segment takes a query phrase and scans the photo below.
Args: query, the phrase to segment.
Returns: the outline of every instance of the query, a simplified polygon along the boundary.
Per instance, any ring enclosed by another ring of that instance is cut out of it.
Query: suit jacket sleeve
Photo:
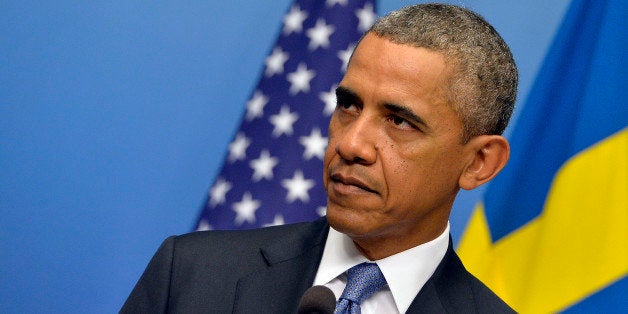
[[[155,254],[120,311],[120,313],[163,313],[167,312],[172,271],[172,267],[174,247],[174,236],[166,239],[161,245]]]

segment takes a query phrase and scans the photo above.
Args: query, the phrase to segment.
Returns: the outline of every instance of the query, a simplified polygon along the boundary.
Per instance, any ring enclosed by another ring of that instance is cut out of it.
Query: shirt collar
[[[448,221],[446,228],[443,233],[433,240],[407,250],[374,262],[378,264],[387,281],[396,305],[400,313],[406,312],[417,294],[432,275],[445,254],[449,244],[449,234],[450,226]],[[323,254],[313,285],[323,285],[345,273],[347,269],[369,260],[360,253],[348,236],[330,228]]]

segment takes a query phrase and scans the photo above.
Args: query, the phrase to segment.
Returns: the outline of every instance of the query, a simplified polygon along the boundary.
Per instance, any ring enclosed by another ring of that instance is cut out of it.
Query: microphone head
[[[298,308],[298,314],[310,314],[314,313],[321,314],[333,314],[335,310],[336,302],[335,296],[332,291],[328,288],[324,286],[314,286],[306,290],[301,299]]]

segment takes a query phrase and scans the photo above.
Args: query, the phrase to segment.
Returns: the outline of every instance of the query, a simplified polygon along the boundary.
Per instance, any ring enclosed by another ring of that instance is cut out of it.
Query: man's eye
[[[337,102],[337,108],[345,110],[352,111],[357,110],[357,109],[356,105],[351,102]]]
[[[401,125],[402,123],[407,122],[404,119],[397,116],[392,116],[391,119],[393,123],[397,125]]]
[[[414,125],[410,124],[407,120],[401,117],[395,115],[391,115],[390,117],[389,115],[389,121],[390,121],[395,125],[400,128],[405,129],[411,129],[415,128]]]

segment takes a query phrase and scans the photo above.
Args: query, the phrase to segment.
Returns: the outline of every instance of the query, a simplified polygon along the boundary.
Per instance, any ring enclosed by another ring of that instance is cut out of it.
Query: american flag
[[[374,2],[361,0],[298,0],[293,3],[285,16],[276,44],[266,59],[262,76],[246,105],[240,127],[229,146],[222,168],[208,194],[208,198],[197,223],[197,230],[222,229],[246,229],[315,219],[326,213],[326,195],[322,182],[324,153],[326,148],[328,122],[336,104],[335,90],[345,71],[350,56],[359,38],[374,22],[376,18]]]

